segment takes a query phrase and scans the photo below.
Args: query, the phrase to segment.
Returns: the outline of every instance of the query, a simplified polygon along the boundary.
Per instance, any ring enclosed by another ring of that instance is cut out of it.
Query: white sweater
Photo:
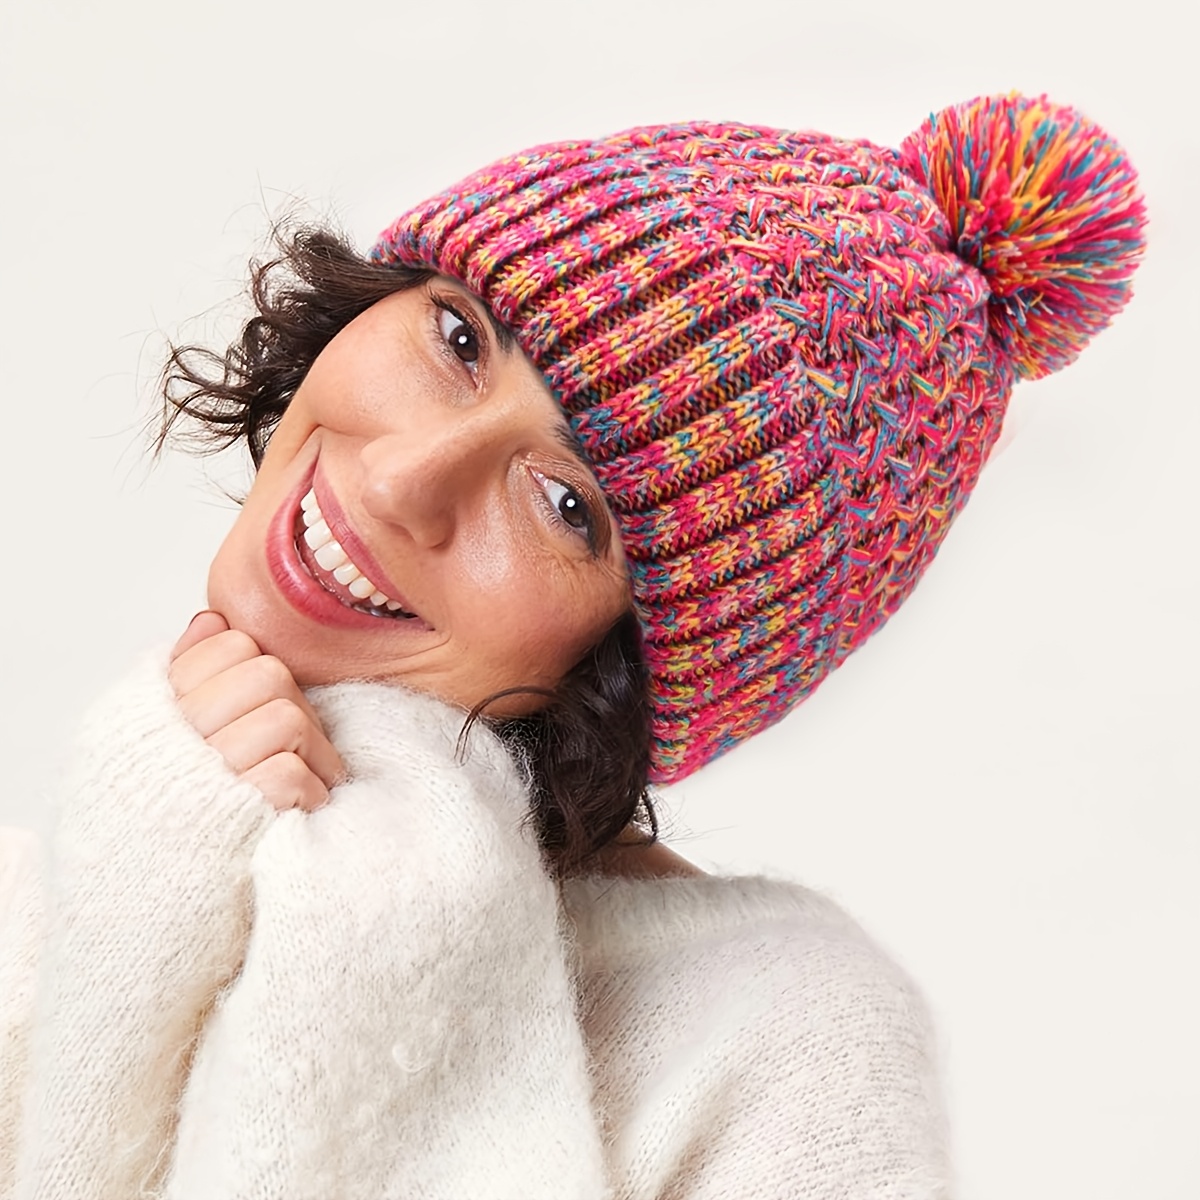
[[[465,762],[454,755],[461,713],[394,687],[351,682],[308,693],[353,776],[321,811],[273,813],[256,789],[236,778],[180,715],[157,653],[95,706],[85,722],[48,853],[16,830],[0,835],[0,1200],[234,1200],[699,1200],[804,1197],[844,1200],[948,1200],[949,1190],[941,1104],[925,1006],[911,983],[836,905],[797,884],[763,877],[573,878],[557,888],[544,870],[516,769],[491,733],[475,731]]]

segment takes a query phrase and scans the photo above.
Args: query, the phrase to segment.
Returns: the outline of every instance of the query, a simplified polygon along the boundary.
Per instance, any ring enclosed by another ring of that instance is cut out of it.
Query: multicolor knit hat
[[[509,327],[566,411],[622,532],[652,684],[654,782],[675,781],[786,714],[896,610],[932,559],[997,438],[1015,377],[1034,379],[1066,365],[1123,305],[1143,244],[1144,209],[1130,162],[1107,134],[1070,108],[1013,95],[981,98],[932,116],[896,150],[815,133],[709,123],[640,127],[605,139],[552,143],[503,159],[399,218],[371,252],[376,261],[431,267],[462,280]]]

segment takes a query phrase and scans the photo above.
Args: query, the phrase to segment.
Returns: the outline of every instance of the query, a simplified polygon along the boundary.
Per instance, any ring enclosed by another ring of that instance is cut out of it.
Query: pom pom
[[[900,148],[905,170],[927,187],[948,220],[957,255],[981,270],[990,287],[989,321],[992,334],[1005,349],[1020,376],[1031,379],[1051,373],[1073,360],[1092,336],[1107,325],[1130,297],[1130,279],[1144,248],[1145,212],[1134,169],[1119,146],[1091,121],[1069,108],[1016,94],[980,98],[931,116]]]

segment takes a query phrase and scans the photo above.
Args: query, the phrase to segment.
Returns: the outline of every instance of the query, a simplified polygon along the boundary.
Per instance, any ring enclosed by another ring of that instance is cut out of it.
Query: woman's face
[[[466,708],[507,687],[556,685],[629,605],[629,588],[617,529],[561,411],[536,370],[461,284],[438,275],[426,284],[380,301],[344,328],[317,358],[278,425],[239,517],[211,565],[208,603],[288,666],[301,687],[356,678],[398,681]],[[497,716],[530,711],[539,701],[521,696],[488,709]]]

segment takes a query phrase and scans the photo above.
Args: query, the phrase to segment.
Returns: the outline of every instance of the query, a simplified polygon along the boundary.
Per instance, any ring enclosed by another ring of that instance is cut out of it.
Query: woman
[[[257,314],[227,356],[174,355],[170,396],[177,410],[248,446],[259,469],[251,494],[211,568],[209,602],[169,653],[150,656],[91,713],[67,787],[44,886],[33,851],[8,841],[0,986],[0,1196],[947,1197],[950,1177],[927,1018],[918,991],[837,907],[790,881],[706,876],[654,844],[647,783],[680,778],[781,717],[896,609],[930,560],[994,444],[1015,376],[1035,378],[1067,363],[1125,302],[1145,223],[1132,170],[1116,145],[1080,115],[1040,99],[987,98],[935,115],[897,151],[810,134],[698,123],[541,147],[495,164],[398,220],[364,261],[328,235],[302,235],[287,249],[282,286],[270,267],[256,275]],[[637,845],[644,805],[652,837]]]

